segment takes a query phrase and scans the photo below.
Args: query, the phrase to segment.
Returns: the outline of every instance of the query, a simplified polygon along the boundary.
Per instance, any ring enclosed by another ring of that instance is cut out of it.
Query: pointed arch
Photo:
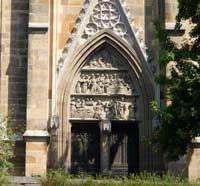
[[[124,57],[127,61],[138,78],[145,76],[149,79],[152,85],[154,85],[154,82],[152,74],[147,66],[145,62],[142,61],[139,56],[133,48],[121,38],[114,33],[108,29],[104,29],[96,34],[90,38],[79,48],[75,51],[72,58],[66,61],[64,61],[64,65],[58,80],[58,89],[63,91],[63,89],[67,83],[68,79],[67,76],[70,72],[70,77],[73,78],[73,73],[77,72],[81,69],[84,64],[84,59],[86,59],[94,50],[103,45],[106,44],[112,47]]]
[[[85,64],[87,59],[93,52],[98,50],[101,46],[107,46],[111,48],[123,57],[124,61],[128,64],[131,73],[135,80],[137,88],[140,93],[140,98],[139,102],[140,108],[139,120],[141,121],[140,127],[140,136],[150,136],[152,132],[152,114],[150,109],[149,104],[154,98],[154,85],[153,78],[147,67],[145,65],[140,59],[138,55],[134,49],[130,46],[122,39],[111,31],[106,29],[104,29],[89,39],[85,43],[85,44],[72,53],[72,58],[65,62],[61,73],[59,76],[57,87],[57,107],[58,113],[60,120],[60,127],[58,133],[58,159],[62,161],[62,164],[66,164],[66,167],[70,167],[71,158],[71,154],[70,139],[71,133],[69,117],[70,109],[69,107],[71,90],[77,80],[77,76]],[[140,153],[144,153],[149,154],[140,161],[140,170],[150,170],[149,159],[151,157],[151,153],[149,149],[144,146],[146,145],[140,144]]]

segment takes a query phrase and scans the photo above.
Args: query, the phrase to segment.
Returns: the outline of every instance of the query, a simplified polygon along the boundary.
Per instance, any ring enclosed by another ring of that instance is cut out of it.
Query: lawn
[[[153,174],[149,174],[147,173],[139,175],[131,175],[127,177],[115,178],[110,177],[112,176],[102,176],[98,175],[94,177],[90,177],[86,176],[84,177],[80,177],[69,175],[65,175],[64,173],[56,171],[53,171],[49,172],[47,177],[41,179],[42,186],[199,186],[200,182],[190,182],[186,179],[184,179],[184,180],[179,177],[175,177],[171,176],[168,174],[161,176]]]

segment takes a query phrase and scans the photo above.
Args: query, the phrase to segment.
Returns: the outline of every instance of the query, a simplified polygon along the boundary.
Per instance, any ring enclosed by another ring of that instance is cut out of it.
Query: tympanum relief
[[[99,53],[90,57],[82,69],[78,80],[76,83],[73,94],[71,96],[70,108],[71,112],[71,118],[77,119],[81,119],[116,120],[135,120],[136,118],[138,93],[134,86],[133,81],[127,66],[123,62],[120,58],[114,56],[109,54],[109,52],[103,51]]]

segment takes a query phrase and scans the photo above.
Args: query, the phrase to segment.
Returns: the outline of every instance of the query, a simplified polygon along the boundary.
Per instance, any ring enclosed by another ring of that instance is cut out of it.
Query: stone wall
[[[16,1],[6,0],[8,1],[3,0],[1,3],[1,11],[2,15],[1,24],[1,85],[1,93],[0,97],[1,105],[1,118],[10,115],[16,128],[23,132],[26,122],[26,105],[27,83],[27,60],[28,38],[28,22],[29,0],[25,1],[15,0]],[[16,141],[15,151],[16,159],[15,170],[16,168],[15,174],[20,174],[20,175],[24,173],[24,143],[21,141]]]
[[[26,142],[26,156],[25,160],[26,162],[26,168],[25,175],[28,176],[39,175],[43,175],[47,170],[47,136],[43,137],[43,131],[46,131],[49,120],[48,110],[49,80],[49,45],[48,41],[49,35],[48,29],[49,13],[49,0],[30,0],[29,13],[29,30],[28,45],[29,43],[28,52],[28,75],[27,98],[27,122],[26,131],[24,134],[24,138]]]
[[[47,113],[48,89],[48,35],[47,31],[43,31],[37,30],[33,31],[32,29],[29,34],[29,50],[28,63],[29,61],[28,68],[28,82],[27,105],[27,129],[30,130],[43,130],[47,128],[47,122],[48,118]]]
[[[42,130],[47,128],[48,114],[47,116],[48,88],[48,83],[49,77],[48,70],[49,66],[48,61],[48,6],[48,1],[40,0],[42,1],[34,0],[30,0],[29,23],[29,37],[28,41],[29,45],[28,52],[28,81],[27,104],[27,130]]]

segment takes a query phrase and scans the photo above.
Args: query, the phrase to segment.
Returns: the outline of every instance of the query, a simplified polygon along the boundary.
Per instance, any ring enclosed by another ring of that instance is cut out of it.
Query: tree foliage
[[[160,123],[153,138],[153,143],[157,145],[166,156],[167,159],[172,160],[177,160],[182,155],[186,154],[189,145],[194,138],[200,135],[200,63],[200,0],[178,0],[178,13],[176,17],[177,24],[176,25],[176,30],[180,29],[182,21],[188,20],[191,26],[191,30],[189,34],[189,38],[180,45],[178,45],[171,40],[167,32],[159,21],[155,21],[155,25],[159,41],[160,53],[160,57],[159,61],[161,68],[164,68],[171,63],[173,64],[170,69],[170,75],[166,77],[166,74],[161,72],[156,78],[156,81],[160,84],[166,87],[166,99],[168,103],[165,109],[160,109],[156,103],[152,104],[153,109],[159,119]]]
[[[13,166],[13,165],[11,162],[11,160],[14,156],[13,150],[14,142],[12,138],[13,136],[13,131],[12,124],[13,124],[11,116],[10,115],[6,117],[0,122],[0,185],[8,185],[8,181],[6,176],[10,175],[9,174],[9,172]]]

